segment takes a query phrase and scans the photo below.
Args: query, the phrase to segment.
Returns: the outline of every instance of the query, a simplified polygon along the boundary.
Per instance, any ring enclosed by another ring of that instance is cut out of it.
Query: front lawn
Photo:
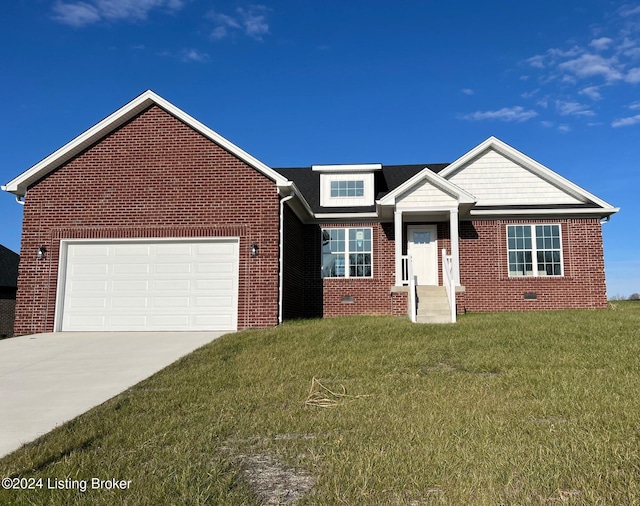
[[[293,322],[277,328],[239,332],[219,339],[117,397],[1,460],[0,477],[25,478],[42,485],[32,490],[0,490],[0,504],[280,504],[471,504],[637,504],[640,498],[640,304],[617,302],[612,310],[464,315],[456,325],[416,325],[391,317],[359,317]],[[125,490],[104,484],[93,491],[91,479],[131,481]]]

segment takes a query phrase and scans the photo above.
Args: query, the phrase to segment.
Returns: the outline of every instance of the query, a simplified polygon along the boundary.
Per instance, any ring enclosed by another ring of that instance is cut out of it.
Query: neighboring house
[[[18,266],[20,258],[18,254],[5,247],[0,244],[0,338],[8,337],[12,337],[14,333],[14,326],[18,270]]]
[[[274,170],[152,92],[147,91],[2,187],[24,201],[23,235],[15,334],[65,330],[181,330],[234,329],[275,325],[283,319],[354,314],[407,314],[409,269],[420,287],[442,285],[447,272],[454,278],[458,312],[606,307],[601,221],[619,210],[499,140],[491,137],[450,164],[386,166],[376,164],[319,166]],[[449,258],[443,272],[442,248]],[[422,306],[429,298],[420,296]]]

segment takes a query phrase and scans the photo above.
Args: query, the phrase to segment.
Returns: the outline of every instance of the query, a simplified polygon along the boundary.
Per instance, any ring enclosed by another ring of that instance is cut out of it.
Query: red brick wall
[[[373,251],[373,278],[324,278],[323,285],[324,316],[329,317],[343,315],[366,314],[393,314],[392,296],[389,289],[395,285],[394,242],[394,228],[392,223],[375,224],[359,223],[340,224],[340,227],[372,227]],[[353,303],[342,303],[342,297],[353,297]]]
[[[269,326],[277,323],[278,305],[278,259],[279,201],[275,185],[266,177],[156,106],[153,106],[28,189],[24,211],[23,231],[15,330],[16,335],[53,330],[60,238],[216,237],[240,236],[240,263],[238,328]],[[48,250],[45,260],[36,260],[36,251],[43,244]],[[249,245],[254,242],[260,247],[258,257],[249,257]]]
[[[545,220],[491,220],[461,221],[460,228],[461,283],[466,287],[466,292],[457,295],[458,310],[483,312],[579,308],[605,308],[607,304],[601,229],[599,219]],[[324,315],[329,316],[353,314],[406,314],[407,294],[402,292],[390,295],[389,290],[395,284],[393,224],[373,225],[374,247],[374,279],[324,279]],[[509,278],[506,243],[506,225],[519,223],[527,224],[542,223],[561,223],[564,267],[564,277]],[[440,252],[444,247],[450,254],[450,235],[448,222],[441,222],[437,224],[438,236],[438,261],[439,283],[442,283]],[[524,300],[524,293],[536,293],[537,300]],[[345,296],[353,296],[354,304],[346,304],[340,300]],[[348,224],[349,227],[370,226],[366,224]],[[403,233],[406,239],[406,224]]]
[[[583,219],[515,220],[496,220],[461,222],[460,227],[461,284],[466,287],[466,292],[457,296],[458,310],[479,311],[509,311],[578,308],[605,308],[607,304],[601,226],[598,219]],[[537,223],[557,223],[561,224],[564,267],[564,277],[533,277],[509,278],[508,273],[506,229],[507,224],[532,224]],[[536,293],[537,300],[524,300],[524,293]]]

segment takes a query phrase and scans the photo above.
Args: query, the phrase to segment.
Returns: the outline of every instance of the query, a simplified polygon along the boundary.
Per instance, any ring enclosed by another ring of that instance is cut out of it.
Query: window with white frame
[[[372,277],[372,228],[327,228],[322,230],[322,277]]]
[[[507,242],[509,273],[509,277],[528,276],[563,276],[563,270],[561,236],[561,228],[559,224],[547,224],[543,225],[507,225]]]
[[[364,180],[345,180],[343,181],[330,181],[330,194],[332,198],[351,197],[364,197]]]

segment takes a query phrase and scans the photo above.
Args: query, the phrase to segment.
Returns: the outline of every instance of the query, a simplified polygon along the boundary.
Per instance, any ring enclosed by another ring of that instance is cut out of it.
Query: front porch
[[[457,318],[456,293],[465,290],[460,284],[459,232],[459,215],[458,208],[448,208],[414,209],[397,209],[394,214],[396,290],[407,291],[407,313],[413,322],[422,323],[455,323]]]

